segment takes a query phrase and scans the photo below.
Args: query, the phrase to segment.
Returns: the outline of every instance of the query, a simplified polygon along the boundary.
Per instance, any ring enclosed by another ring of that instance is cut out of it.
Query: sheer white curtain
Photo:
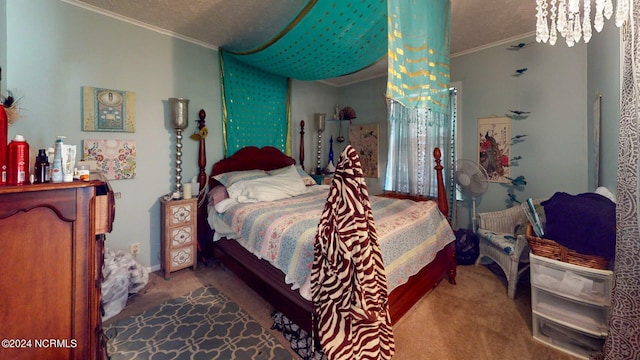
[[[388,26],[388,81],[386,94],[388,102],[389,144],[387,167],[384,190],[414,195],[437,196],[437,182],[434,168],[433,149],[438,146],[445,157],[442,161],[443,168],[450,170],[451,166],[453,124],[455,123],[450,109],[455,109],[455,102],[451,104],[450,78],[449,69],[451,4],[449,0],[388,0]],[[450,174],[444,174],[446,185]]]
[[[424,196],[437,196],[437,185],[433,149],[438,146],[443,154],[442,164],[445,169],[452,169],[455,145],[456,104],[456,89],[450,89],[449,110],[443,114],[426,109],[410,109],[392,100],[388,100],[389,124],[389,143],[388,158],[384,190]],[[451,174],[448,170],[444,175],[446,185],[450,195],[455,193],[451,187]]]

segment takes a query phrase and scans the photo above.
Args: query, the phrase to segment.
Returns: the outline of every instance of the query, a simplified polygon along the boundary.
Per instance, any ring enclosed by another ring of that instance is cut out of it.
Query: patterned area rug
[[[292,359],[291,355],[268,331],[263,328],[235,303],[222,294],[215,288],[207,286],[148,310],[137,316],[136,315],[104,328],[104,332],[107,338],[107,352],[111,360],[153,359]]]

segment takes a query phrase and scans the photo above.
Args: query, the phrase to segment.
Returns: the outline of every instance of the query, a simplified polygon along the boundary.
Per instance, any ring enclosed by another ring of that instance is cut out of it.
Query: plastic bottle
[[[25,139],[22,135],[16,135],[9,145],[8,148],[7,182],[8,185],[24,185],[29,177],[29,146]]]
[[[57,136],[55,146],[55,153],[53,162],[51,166],[51,182],[58,183],[63,181],[62,160],[62,148],[64,136]]]
[[[46,149],[39,149],[39,152],[36,158],[35,169],[35,179],[34,183],[38,184],[48,182],[49,180],[49,169],[50,165],[46,151]]]

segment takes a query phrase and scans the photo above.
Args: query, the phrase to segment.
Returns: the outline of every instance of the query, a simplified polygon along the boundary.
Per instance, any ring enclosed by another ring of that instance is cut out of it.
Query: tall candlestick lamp
[[[315,113],[315,121],[316,127],[318,131],[318,137],[317,158],[316,175],[321,175],[322,171],[321,164],[322,139],[322,134],[325,129],[325,121],[326,113]]]
[[[182,177],[181,172],[182,158],[181,160],[182,152],[182,144],[181,142],[183,137],[182,132],[188,125],[188,108],[189,100],[182,98],[168,98],[169,105],[171,126],[176,130],[176,149],[175,172],[175,191],[172,197],[175,198],[182,198]]]

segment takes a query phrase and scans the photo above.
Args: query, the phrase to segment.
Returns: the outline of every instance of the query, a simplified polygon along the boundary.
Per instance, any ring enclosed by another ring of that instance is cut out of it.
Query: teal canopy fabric
[[[290,84],[287,78],[264,71],[238,61],[222,50],[220,54],[221,79],[223,102],[223,128],[226,156],[230,156],[240,149],[247,146],[274,146],[286,154],[290,153],[290,139],[289,94]]]
[[[341,1],[343,0],[323,1],[312,0],[284,30],[270,41],[256,49],[228,51],[242,62],[277,75],[302,80],[318,80],[340,76],[352,73],[372,65],[385,56],[387,49],[387,0],[377,0]]]
[[[409,108],[431,109],[436,112],[447,114],[449,94],[450,73],[449,69],[450,49],[450,0],[388,0],[388,7],[389,18],[388,73],[387,97],[392,99]]]
[[[290,78],[301,80],[317,80],[345,75],[373,65],[387,53],[387,0],[333,1],[322,1],[312,0],[282,32],[257,49],[239,50],[220,49],[220,67],[223,101],[223,128],[225,143],[225,156],[230,156],[241,148],[250,145],[261,147],[267,145],[276,147],[290,155],[290,105],[289,100]]]

